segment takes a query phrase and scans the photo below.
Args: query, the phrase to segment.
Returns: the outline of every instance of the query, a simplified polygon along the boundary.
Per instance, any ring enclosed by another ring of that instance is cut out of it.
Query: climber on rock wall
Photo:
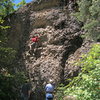
[[[54,89],[53,80],[50,79],[48,84],[45,86],[46,96],[46,100],[53,100],[54,96],[53,95]]]
[[[30,47],[29,53],[34,55],[34,54],[36,50],[38,40],[39,42],[39,37],[37,36],[33,36],[31,39],[31,44],[30,42],[29,49]]]

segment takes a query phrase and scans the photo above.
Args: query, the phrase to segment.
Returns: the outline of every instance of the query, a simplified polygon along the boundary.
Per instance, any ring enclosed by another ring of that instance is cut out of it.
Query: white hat
[[[54,81],[51,79],[48,81],[51,83]]]

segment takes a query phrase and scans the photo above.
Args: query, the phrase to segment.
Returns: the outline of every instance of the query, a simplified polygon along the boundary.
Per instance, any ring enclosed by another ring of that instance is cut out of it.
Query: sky
[[[22,1],[20,0],[15,0],[14,4],[15,2],[16,4]],[[31,0],[26,0],[26,3],[33,1]]]

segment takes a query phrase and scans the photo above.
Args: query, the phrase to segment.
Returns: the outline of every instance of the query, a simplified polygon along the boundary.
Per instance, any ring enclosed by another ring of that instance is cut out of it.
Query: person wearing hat
[[[54,90],[53,80],[50,79],[48,84],[45,86],[46,96],[46,100],[53,100],[53,96],[54,98],[53,94]]]

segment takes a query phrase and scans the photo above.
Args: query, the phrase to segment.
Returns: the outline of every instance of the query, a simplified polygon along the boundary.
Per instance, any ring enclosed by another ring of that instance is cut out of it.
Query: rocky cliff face
[[[83,45],[83,40],[80,36],[81,32],[80,27],[81,27],[81,23],[77,22],[75,18],[71,16],[70,17],[70,12],[73,11],[72,5],[74,4],[73,1],[63,9],[62,8],[62,7],[58,5],[61,3],[57,2],[60,0],[48,0],[38,4],[35,2],[34,4],[33,2],[25,5],[25,6],[21,8],[13,14],[8,18],[9,24],[12,28],[8,30],[9,41],[8,45],[12,47],[18,51],[17,60],[17,65],[16,65],[18,69],[23,70],[27,72],[32,83],[35,89],[35,91],[34,100],[44,100],[44,86],[47,81],[51,78],[54,80],[54,84],[58,85],[59,83],[63,83],[68,84],[65,80],[66,78],[70,78],[77,75],[79,71],[79,67],[74,65],[73,63],[79,59],[80,55],[83,51],[87,51],[88,50],[83,48],[85,48],[85,43]],[[35,52],[30,54],[29,51],[30,42],[30,38],[35,35],[39,35],[39,40],[35,48]],[[87,42],[86,44],[89,45]]]

